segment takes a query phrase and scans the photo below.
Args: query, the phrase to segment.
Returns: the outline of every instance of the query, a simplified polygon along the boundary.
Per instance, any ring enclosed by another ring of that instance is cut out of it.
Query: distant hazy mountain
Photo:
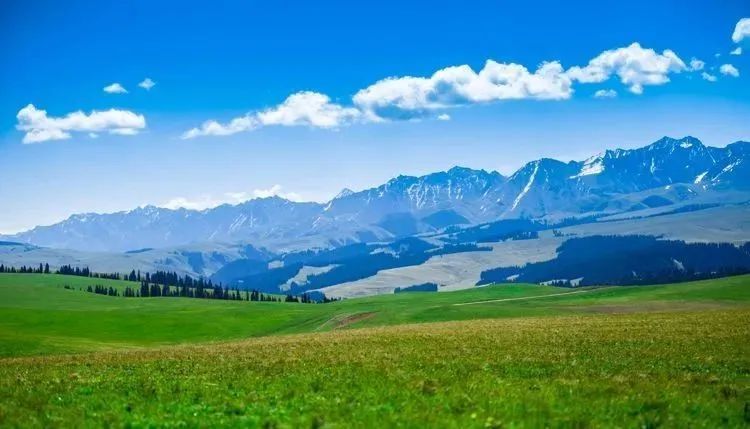
[[[495,172],[458,167],[420,177],[399,176],[378,187],[357,192],[346,189],[326,204],[293,202],[277,197],[251,200],[237,205],[225,205],[201,211],[182,209],[174,210],[150,206],[111,214],[77,214],[58,224],[38,227],[3,239],[43,246],[94,251],[121,251],[209,242],[246,242],[278,249],[334,246],[353,242],[385,240],[455,225],[472,224],[507,218],[567,217],[595,213],[614,213],[631,210],[635,207],[655,207],[713,192],[731,190],[750,191],[750,142],[738,142],[723,148],[708,147],[692,136],[679,139],[665,137],[647,147],[629,150],[609,150],[583,161],[562,162],[548,158],[530,162],[508,177]]]
[[[222,205],[212,209],[200,211],[181,209],[174,210],[149,206],[139,208],[129,211],[106,214],[87,213],[74,215],[56,225],[37,227],[27,232],[13,236],[15,240],[46,246],[99,251],[120,251],[147,248],[171,246],[201,241],[232,241],[243,238],[262,238],[269,234],[282,237],[286,234],[310,229],[315,215],[323,208],[317,203],[296,203],[276,197],[251,200],[235,206]]]
[[[324,209],[324,215],[336,219],[355,219],[364,223],[376,223],[382,220],[384,216],[394,213],[408,213],[416,217],[423,217],[444,210],[453,210],[474,221],[496,216],[496,202],[486,206],[482,203],[487,200],[492,192],[501,188],[507,179],[498,173],[459,167],[455,167],[445,172],[434,173],[421,177],[399,176],[378,187],[358,192],[351,192],[332,200]]]

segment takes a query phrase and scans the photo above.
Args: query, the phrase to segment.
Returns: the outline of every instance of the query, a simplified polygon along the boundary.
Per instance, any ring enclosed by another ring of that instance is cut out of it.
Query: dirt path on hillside
[[[316,330],[317,331],[321,330],[333,324],[332,329],[341,329],[353,324],[370,318],[376,315],[378,312],[360,312],[362,313],[346,314],[342,314],[334,316],[329,319],[318,327]]]
[[[540,299],[550,297],[584,293],[590,292],[596,289],[589,289],[587,290],[580,290],[576,291],[559,293],[526,297],[510,298],[490,300],[468,302],[462,303],[458,303],[452,305],[459,306],[479,304],[499,302],[504,302],[526,300]]]

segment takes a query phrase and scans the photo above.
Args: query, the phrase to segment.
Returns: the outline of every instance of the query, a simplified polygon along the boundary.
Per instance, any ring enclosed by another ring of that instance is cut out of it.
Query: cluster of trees
[[[22,266],[18,268],[4,265],[0,263],[0,273],[27,273],[50,274],[50,269],[49,264],[42,264],[40,263],[38,267],[30,266]]]
[[[118,273],[102,273],[94,272],[90,271],[88,267],[81,268],[77,267],[73,267],[70,265],[62,265],[59,269],[55,271],[56,274],[98,278],[107,279],[119,280],[123,277]],[[44,273],[49,273],[48,269]],[[48,268],[48,264],[44,265]]]
[[[522,266],[501,267],[482,272],[479,284],[514,281],[518,282],[543,283],[566,287],[594,285],[632,285],[668,283],[736,275],[750,272],[750,243],[739,246],[727,243],[688,243],[676,240],[663,240],[656,237],[633,235],[629,236],[597,236],[569,239],[557,248],[557,257],[551,260],[533,263]]]
[[[112,296],[137,297],[178,297],[248,301],[315,303],[326,303],[336,301],[320,293],[303,293],[296,295],[289,293],[282,297],[263,293],[257,290],[250,291],[224,287],[220,284],[213,283],[210,279],[194,278],[188,275],[180,276],[176,272],[160,271],[153,273],[144,273],[134,270],[127,274],[93,272],[87,267],[82,268],[65,265],[54,271],[55,274],[139,282],[141,287],[126,287],[121,296],[117,289],[100,285],[87,286],[86,292]],[[0,264],[0,273],[14,273],[47,274],[52,273],[49,264],[39,264],[39,266],[22,266],[18,268]],[[65,289],[73,289],[69,285],[65,285]]]
[[[210,279],[198,278],[194,278],[188,275],[180,276],[177,272],[161,271],[157,271],[153,273],[141,273],[140,270],[132,270],[130,273],[123,276],[124,280],[156,285],[161,285],[162,289],[165,287],[172,286],[176,287],[179,291],[176,295],[172,295],[172,291],[169,295],[160,295],[155,290],[146,296],[187,296],[190,294],[189,290],[196,289],[195,297],[202,297],[204,291],[209,290],[213,290],[215,294],[221,289],[220,284],[214,284]],[[141,290],[145,290],[142,285]],[[148,287],[150,292],[152,287]]]
[[[202,281],[191,287],[183,283],[182,286],[173,286],[166,284],[151,283],[145,280],[141,280],[139,289],[127,287],[123,296],[130,297],[175,297],[198,298],[213,299],[236,300],[249,300],[249,294],[246,290],[244,298],[238,289],[232,289],[224,288],[220,285],[213,285],[206,287]]]
[[[183,286],[179,287],[149,283],[144,280],[142,280],[139,288],[126,287],[122,296],[127,297],[176,297],[244,301],[271,302],[290,302],[305,303],[332,302],[333,300],[322,295],[322,299],[315,299],[309,294],[294,295],[288,294],[284,296],[284,298],[263,293],[255,290],[251,291],[242,291],[238,289],[223,288],[219,285],[215,285],[210,288],[191,287]]]
[[[95,285],[94,287],[90,286],[87,287],[86,291],[90,293],[94,293],[103,295],[114,296],[119,296],[119,292],[115,288],[111,287],[107,287],[100,285]],[[66,288],[70,289],[69,288],[66,284]]]
[[[439,288],[437,284],[429,282],[427,283],[419,284],[403,287],[397,287],[394,291],[395,294],[399,293],[412,292],[437,292]]]

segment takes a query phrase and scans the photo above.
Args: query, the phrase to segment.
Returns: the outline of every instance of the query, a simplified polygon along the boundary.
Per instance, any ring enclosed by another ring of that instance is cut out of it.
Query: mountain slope
[[[719,191],[738,191],[737,198],[750,199],[744,193],[750,192],[750,142],[736,142],[724,148],[707,147],[694,137],[678,139],[665,137],[643,148],[609,150],[583,161],[560,162],[549,158],[530,162],[508,177],[498,173],[460,167],[419,177],[399,176],[377,187],[357,192],[345,189],[329,203],[293,202],[277,197],[255,199],[236,205],[224,205],[201,211],[182,209],[173,210],[151,206],[110,214],[77,214],[59,223],[0,238],[43,246],[91,251],[124,251],[149,247],[155,248],[209,242],[245,242],[279,251],[387,240],[456,225],[475,224],[506,218],[560,218],[594,214],[611,214],[685,201]]]

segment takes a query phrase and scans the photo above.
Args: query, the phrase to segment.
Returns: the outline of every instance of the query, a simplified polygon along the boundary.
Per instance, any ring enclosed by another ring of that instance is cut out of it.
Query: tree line
[[[48,263],[40,263],[39,266],[26,266],[16,267],[0,264],[0,273],[58,274],[94,278],[130,281],[140,283],[140,287],[132,287],[128,286],[120,293],[116,288],[99,285],[88,286],[86,291],[92,293],[111,296],[136,297],[176,297],[246,301],[273,302],[324,303],[336,301],[320,293],[304,293],[296,295],[289,293],[285,294],[283,298],[255,290],[245,290],[223,287],[221,283],[213,283],[210,279],[194,278],[188,275],[181,276],[175,272],[161,271],[141,273],[138,269],[125,274],[92,272],[88,267],[81,268],[68,265],[62,265],[56,270],[51,270]],[[65,289],[74,289],[68,285],[65,285]]]
[[[38,267],[32,266],[26,266],[24,265],[18,268],[10,266],[6,266],[0,263],[0,273],[25,273],[50,274],[50,269],[49,264],[42,264],[40,263]]]
[[[180,297],[242,301],[271,302],[282,302],[315,303],[320,302],[312,299],[309,294],[303,294],[298,296],[292,295],[285,295],[283,299],[280,297],[262,293],[258,291],[241,291],[237,289],[229,289],[216,286],[209,291],[205,290],[199,292],[193,289],[186,289],[154,284],[149,284],[143,281],[139,289],[128,286],[120,293],[116,288],[100,285],[88,286],[85,290],[86,292],[110,296],[119,296],[131,298],[152,297]],[[65,285],[64,289],[75,289],[68,285]],[[323,302],[331,302],[332,300],[326,298]]]
[[[120,296],[132,298],[155,297],[176,297],[229,300],[238,301],[275,302],[318,303],[332,302],[335,300],[322,296],[322,300],[314,300],[310,294],[293,295],[288,294],[283,297],[263,293],[256,290],[251,291],[226,288],[216,285],[210,289],[203,289],[183,287],[176,287],[155,284],[142,281],[139,288],[126,287],[121,295],[117,289],[100,285],[88,286],[86,291],[92,293],[111,296]],[[65,289],[72,289],[67,284]]]
[[[52,273],[56,274],[107,279],[120,280],[124,278],[118,273],[100,273],[90,271],[88,267],[83,268],[73,267],[70,265],[62,265],[56,270],[52,271],[48,263],[41,263],[37,266],[28,266],[24,265],[20,267],[7,266],[3,264],[0,264],[0,273],[23,273],[44,274],[48,274]]]
[[[557,248],[557,256],[549,260],[518,266],[501,267],[483,271],[478,284],[514,282],[543,283],[555,286],[570,287],[596,285],[633,285],[658,284],[715,278],[750,273],[750,243],[739,245],[728,243],[689,243],[679,240],[665,240],[654,236],[631,235],[627,236],[593,236],[568,239]]]

